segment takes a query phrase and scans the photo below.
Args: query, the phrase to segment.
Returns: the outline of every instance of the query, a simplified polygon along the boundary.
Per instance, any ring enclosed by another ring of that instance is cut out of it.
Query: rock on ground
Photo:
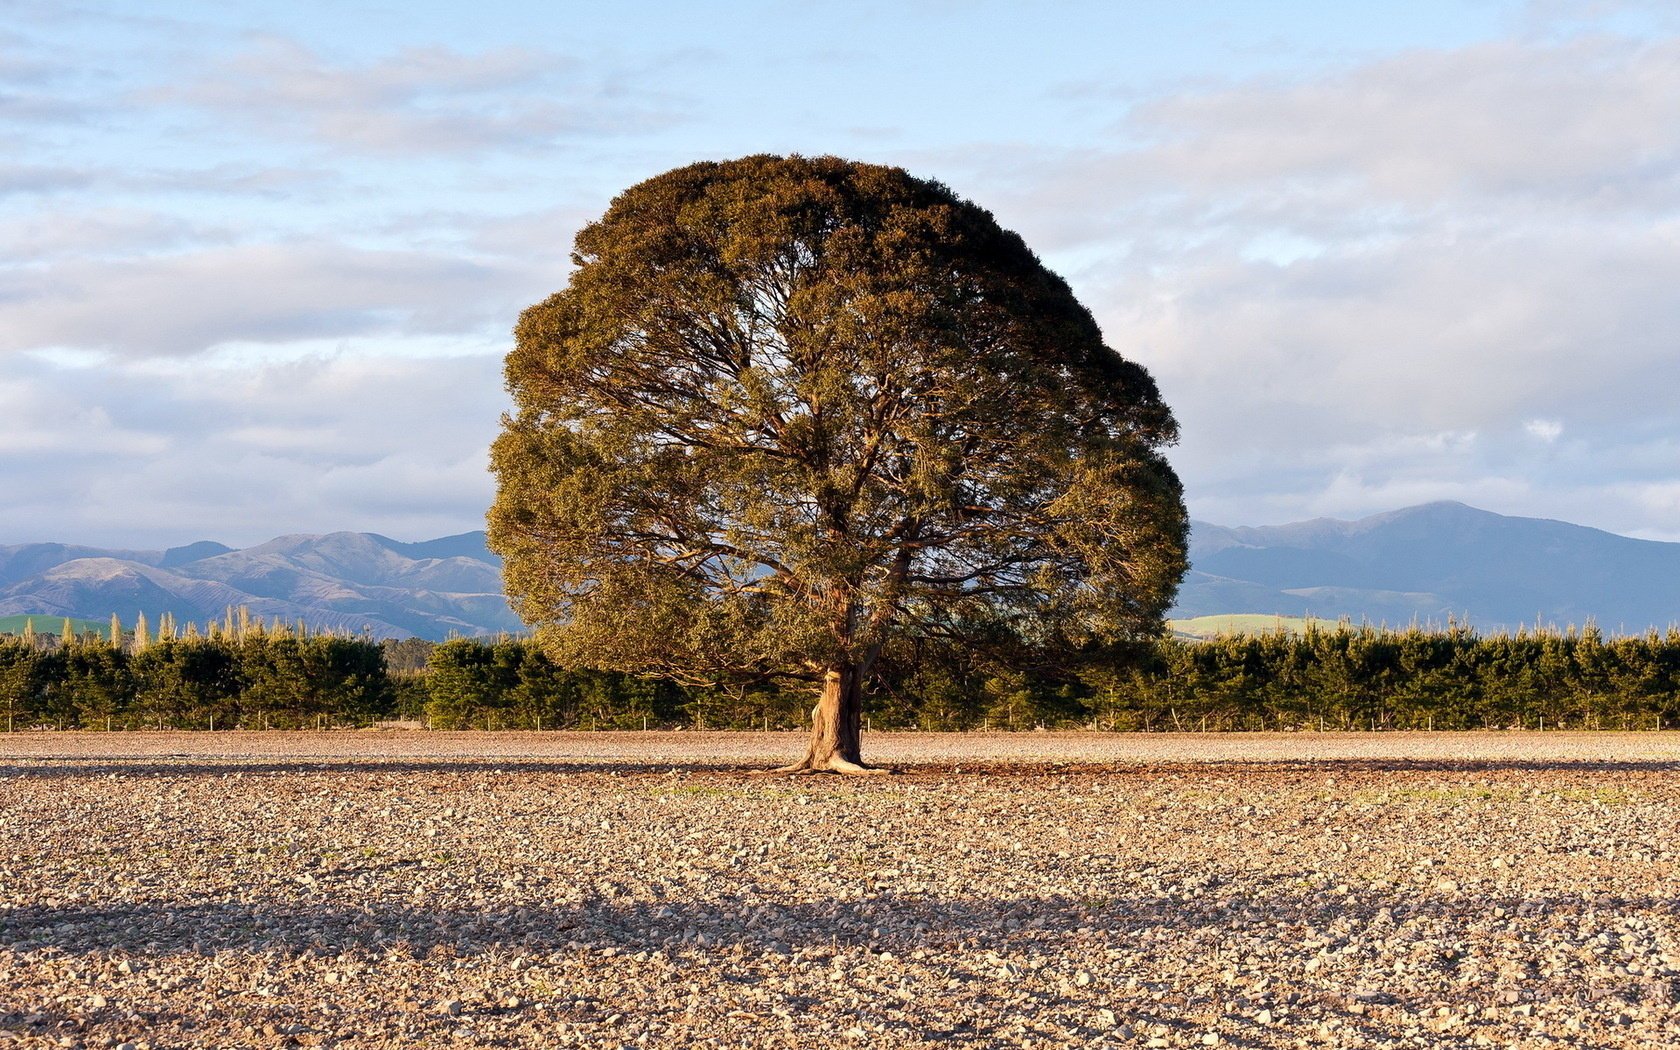
[[[748,767],[797,750],[797,738],[773,734],[46,734],[0,738],[0,1043],[22,1047],[837,1046],[1643,1047],[1680,1044],[1680,886],[1675,879],[1680,748],[1659,736],[1505,734],[1369,737],[874,736],[868,746],[903,766],[896,778],[764,777]]]

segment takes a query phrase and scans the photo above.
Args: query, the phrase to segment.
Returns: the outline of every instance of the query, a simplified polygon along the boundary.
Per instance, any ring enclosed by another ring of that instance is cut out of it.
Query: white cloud
[[[501,261],[476,259],[445,250],[375,251],[327,241],[201,247],[169,254],[129,254],[106,259],[84,253],[48,266],[26,265],[0,270],[0,351],[63,347],[100,350],[123,356],[192,356],[229,341],[282,342],[313,337],[400,333],[470,332],[490,326],[510,326],[517,311],[537,292],[524,289],[532,280]]]
[[[1519,425],[1535,417],[1625,421],[1630,414],[1667,417],[1664,390],[1680,388],[1680,362],[1671,333],[1680,329],[1680,303],[1665,290],[1680,282],[1680,248],[1656,238],[1563,231],[1551,236],[1491,237],[1443,243],[1417,237],[1379,250],[1338,249],[1283,267],[1226,256],[1173,270],[1132,274],[1101,288],[1094,304],[1112,344],[1148,362],[1188,416],[1206,415],[1205,433],[1222,441],[1246,441],[1255,428],[1317,444],[1338,433],[1400,430],[1419,432]]]
[[[16,259],[24,266],[38,268],[49,262],[63,259],[118,258],[233,240],[231,228],[186,220],[154,210],[129,207],[82,207],[56,206],[32,208],[20,215],[0,221],[0,259]]]
[[[253,367],[116,363],[99,367],[65,367],[19,357],[0,387],[0,441],[17,453],[0,459],[0,481],[8,495],[0,509],[0,542],[43,540],[166,545],[207,538],[243,545],[284,533],[342,528],[378,531],[402,539],[420,539],[480,527],[492,493],[486,453],[505,403],[498,357],[478,355],[413,361],[390,358],[317,358]]]
[[[85,188],[93,181],[93,176],[86,170],[68,166],[51,166],[0,162],[0,198],[18,195],[50,194]]]
[[[1064,154],[999,149],[941,160],[971,173],[964,186],[1064,268],[1118,350],[1150,366],[1183,424],[1184,442],[1175,455],[1198,517],[1231,523],[1372,512],[1426,499],[1458,498],[1496,510],[1546,515],[1546,501],[1601,527],[1649,533],[1660,519],[1638,492],[1680,480],[1680,456],[1661,457],[1680,443],[1670,392],[1680,387],[1680,153],[1680,41],[1577,37],[1560,42],[1532,39],[1386,56],[1319,77],[1194,87],[1133,108],[1110,140]]]
[[[0,70],[20,102],[0,118],[0,182],[0,438],[19,455],[0,460],[0,537],[258,540],[279,531],[363,526],[410,538],[475,526],[489,495],[482,459],[500,406],[498,349],[520,308],[560,286],[572,233],[605,203],[606,182],[676,163],[695,143],[639,134],[688,118],[690,106],[631,80],[608,59],[577,60],[534,48],[374,50],[357,59],[275,36],[248,41],[230,56],[220,35],[157,89],[155,68],[119,63],[110,84],[77,74],[75,49]],[[1667,402],[1680,375],[1680,40],[1560,35],[1546,20],[1580,18],[1580,6],[1537,14],[1529,35],[1462,48],[1404,51],[1292,77],[1187,83],[1147,100],[1116,90],[1110,133],[1071,151],[1032,141],[898,158],[971,194],[1067,274],[1116,347],[1152,368],[1185,427],[1175,456],[1198,516],[1230,524],[1377,511],[1438,497],[1650,535],[1672,533],[1680,474],[1680,423]],[[115,118],[42,110],[52,97],[130,107]],[[590,141],[587,160],[543,148]],[[777,132],[745,121],[730,142]]]
[[[669,125],[678,119],[674,102],[651,91],[624,89],[611,74],[590,68],[575,58],[538,49],[511,47],[470,54],[439,46],[408,48],[366,64],[336,63],[290,38],[264,35],[242,54],[219,62],[183,86],[160,89],[151,94],[155,100],[201,108],[261,133],[310,139],[341,148],[379,154],[449,154],[497,149],[523,150],[578,136],[620,135]]]
[[[1644,42],[1581,36],[1558,44],[1504,41],[1447,51],[1413,50],[1322,78],[1298,82],[1250,83],[1228,90],[1183,93],[1142,105],[1129,116],[1126,131],[1150,143],[1137,157],[1136,169],[1181,187],[1234,191],[1263,200],[1273,194],[1355,183],[1362,198],[1428,207],[1442,200],[1488,195],[1522,206],[1538,201],[1561,203],[1572,210],[1673,205],[1680,190],[1680,128],[1673,119],[1680,104],[1680,41]]]

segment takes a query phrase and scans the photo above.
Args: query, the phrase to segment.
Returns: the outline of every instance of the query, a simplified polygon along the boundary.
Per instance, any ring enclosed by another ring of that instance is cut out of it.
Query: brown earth
[[[753,770],[799,753],[798,734],[340,734],[21,734],[0,737],[0,1045],[35,1046],[1202,1046],[1659,1046],[1680,1044],[1680,886],[1675,869],[1680,807],[1680,734],[1438,734],[1199,736],[869,734],[864,754],[904,770],[892,778],[766,777]]]

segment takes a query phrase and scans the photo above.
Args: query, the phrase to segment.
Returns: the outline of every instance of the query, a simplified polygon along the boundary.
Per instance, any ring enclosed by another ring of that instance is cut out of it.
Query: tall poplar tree
[[[886,645],[896,639],[1003,645],[1045,656],[1156,632],[1185,569],[1186,519],[1179,482],[1162,454],[1177,428],[1149,373],[1104,345],[1098,326],[1066,285],[982,208],[904,170],[831,158],[757,156],[680,168],[630,188],[577,237],[569,286],[521,314],[505,374],[516,405],[491,453],[499,491],[488,520],[511,599],[557,657],[567,663],[707,682],[780,678],[812,681],[817,693],[807,754],[787,770],[864,771],[859,736],[863,698]]]

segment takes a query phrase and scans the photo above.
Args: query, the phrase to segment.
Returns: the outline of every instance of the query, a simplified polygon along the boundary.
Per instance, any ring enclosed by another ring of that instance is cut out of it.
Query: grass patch
[[[1233,634],[1304,633],[1310,624],[1324,630],[1334,630],[1340,622],[1319,618],[1290,617],[1264,614],[1222,614],[1167,621],[1174,636],[1197,639],[1204,639]]]
[[[1532,804],[1557,801],[1605,806],[1619,806],[1632,804],[1640,800],[1637,794],[1619,786],[1556,787],[1538,795],[1513,785],[1459,785],[1455,786],[1392,787],[1355,792],[1347,800],[1354,805],[1378,806],[1416,803],[1449,806],[1492,801],[1511,803]],[[1334,798],[1329,793],[1321,798]]]
[[[35,634],[58,636],[61,632],[65,617],[59,615],[41,614],[0,616],[0,634],[22,635],[28,622],[32,621]],[[110,626],[109,620],[103,621],[71,617],[70,621],[72,629],[77,635],[92,631],[108,638]]]
[[[1605,806],[1618,806],[1632,804],[1640,800],[1636,794],[1624,788],[1610,786],[1566,787],[1552,790],[1549,794],[1560,800],[1574,802],[1583,802]]]
[[[748,793],[739,789],[701,785],[683,785],[662,790],[658,794],[670,796],[719,797],[742,798],[748,797]]]
[[[1512,787],[1468,786],[1391,787],[1377,790],[1355,792],[1349,799],[1353,803],[1370,805],[1401,804],[1415,802],[1452,805],[1490,800],[1497,798],[1507,800],[1522,797],[1522,793]]]

